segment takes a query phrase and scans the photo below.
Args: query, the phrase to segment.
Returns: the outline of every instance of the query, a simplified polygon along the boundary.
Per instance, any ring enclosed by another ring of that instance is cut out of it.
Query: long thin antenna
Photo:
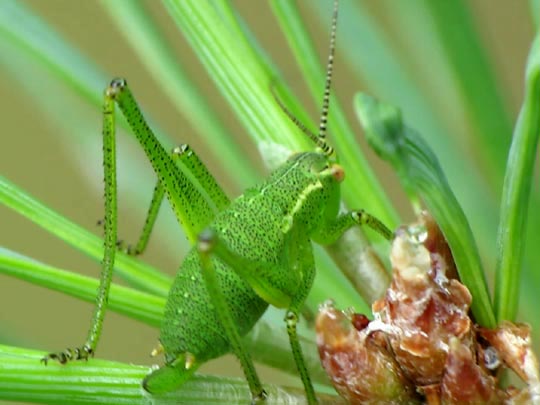
[[[337,26],[338,8],[338,0],[334,0],[334,8],[332,22],[329,54],[327,64],[326,75],[326,79],[322,106],[319,127],[319,132],[318,137],[326,146],[326,137],[327,123],[330,99],[331,80],[332,78],[334,58]],[[332,153],[331,148],[327,145],[330,150],[330,152],[322,148],[324,152],[328,155]]]
[[[334,6],[331,30],[330,50],[327,63],[325,87],[324,92],[323,102],[319,125],[319,133],[316,135],[294,116],[290,110],[284,105],[275,92],[273,84],[269,87],[274,98],[282,110],[300,130],[310,138],[325,155],[329,156],[333,154],[333,149],[326,141],[327,120],[329,109],[331,81],[333,70],[334,54],[335,48],[338,11],[338,0],[334,0]]]
[[[282,110],[299,129],[311,139],[315,143],[320,147],[319,142],[319,137],[305,126],[286,106],[278,96],[275,91],[275,88],[272,82],[270,89],[273,96],[278,105]]]

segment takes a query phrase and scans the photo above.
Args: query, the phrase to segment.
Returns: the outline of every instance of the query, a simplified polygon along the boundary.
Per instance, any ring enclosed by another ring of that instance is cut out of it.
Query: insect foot
[[[380,220],[373,216],[367,213],[363,210],[352,211],[351,215],[354,221],[360,225],[366,225],[373,229],[386,239],[390,241],[394,239],[394,233],[383,224]]]
[[[252,398],[251,404],[254,405],[266,402],[267,394],[263,389],[260,394],[255,397]]]
[[[66,348],[63,352],[53,353],[49,353],[40,360],[43,364],[47,365],[49,360],[56,360],[61,364],[65,364],[70,361],[75,360],[88,360],[89,357],[93,357],[94,353],[92,349],[86,345],[76,349]]]
[[[133,256],[137,256],[141,254],[142,252],[140,248],[129,243],[121,239],[116,240],[116,246],[117,250],[128,255]],[[96,226],[101,227],[105,226],[104,225],[104,219],[100,219],[96,221]]]

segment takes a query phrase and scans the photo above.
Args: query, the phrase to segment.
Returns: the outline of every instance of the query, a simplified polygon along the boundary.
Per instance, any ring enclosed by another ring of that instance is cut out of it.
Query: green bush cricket
[[[344,180],[344,169],[337,164],[334,151],[325,140],[335,43],[337,16],[337,0],[335,2],[325,88],[318,136],[298,121],[276,97],[283,110],[316,145],[317,151],[295,154],[258,186],[248,190],[231,202],[194,152],[186,145],[174,149],[172,154],[167,153],[148,126],[124,79],[114,79],[105,91],[103,114],[103,145],[105,184],[104,255],[100,286],[95,310],[87,341],[82,347],[47,356],[42,360],[56,359],[62,363],[76,359],[86,359],[94,354],[101,332],[117,247],[117,210],[115,108],[119,107],[144,150],[158,178],[157,184],[142,234],[137,245],[126,249],[129,254],[138,254],[144,251],[162,201],[166,196],[193,247],[182,263],[169,294],[161,330],[160,343],[166,359],[166,365],[148,375],[142,384],[149,393],[167,392],[177,388],[196,371],[200,364],[231,351],[238,357],[245,374],[254,402],[266,397],[249,353],[242,346],[241,339],[255,324],[270,304],[286,310],[285,320],[292,351],[309,403],[317,403],[316,396],[305,365],[296,331],[299,314],[313,282],[315,270],[311,241],[325,245],[333,243],[348,229],[356,225],[367,224],[389,239],[392,234],[382,223],[362,211],[339,212],[340,197],[339,184]]]

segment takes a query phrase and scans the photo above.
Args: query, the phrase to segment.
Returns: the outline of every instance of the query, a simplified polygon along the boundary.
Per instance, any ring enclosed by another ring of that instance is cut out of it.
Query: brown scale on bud
[[[481,404],[502,403],[502,395],[496,387],[496,379],[485,371],[481,366],[477,364],[475,353],[470,349],[469,345],[463,343],[457,338],[452,338],[449,343],[449,350],[440,387],[441,401],[444,404]]]
[[[392,332],[388,337],[396,358],[407,376],[418,386],[429,385],[440,381],[444,370],[450,339],[455,337],[469,345],[473,344],[472,325],[468,313],[472,298],[467,288],[455,279],[447,278],[448,258],[446,251],[446,244],[438,239],[442,236],[436,232],[430,222],[426,222],[427,216],[418,224],[398,229],[392,246],[391,259],[393,270],[392,282],[381,302],[375,304],[373,308],[385,323],[392,326]],[[442,251],[429,251],[425,245],[426,241],[430,243],[430,247],[438,247]],[[429,235],[430,230],[434,235]]]
[[[527,385],[523,390],[509,389],[508,394],[514,404],[530,404],[528,403],[540,404],[540,377],[538,361],[532,349],[531,332],[529,325],[523,324],[516,324],[506,321],[494,329],[479,328],[478,334],[482,338],[495,350],[501,362],[517,374]]]
[[[373,404],[383,403],[390,404],[415,403],[415,395],[413,386],[407,381],[387,346],[385,338],[381,332],[370,333],[365,327],[358,331],[353,324],[354,319],[360,319],[353,315],[351,319],[345,312],[335,309],[332,302],[327,302],[321,308],[316,322],[317,340],[321,361],[339,394],[352,404],[358,404],[362,403]]]
[[[370,322],[365,315],[339,311],[330,302],[322,306],[316,321],[317,342],[322,363],[338,392],[351,403],[396,403],[459,404],[508,403],[517,404],[540,403],[540,380],[537,361],[531,348],[530,329],[525,325],[518,325],[506,322],[493,331],[475,326],[469,312],[472,298],[467,288],[459,282],[457,270],[449,247],[437,225],[427,213],[423,213],[417,223],[399,228],[395,234],[391,254],[393,277],[384,297],[372,304],[375,320]],[[501,366],[510,367],[527,385],[524,389],[499,388],[497,379]]]

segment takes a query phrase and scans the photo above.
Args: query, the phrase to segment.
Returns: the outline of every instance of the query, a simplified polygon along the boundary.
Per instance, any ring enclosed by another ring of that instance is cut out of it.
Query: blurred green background
[[[103,215],[101,157],[101,111],[75,97],[37,65],[6,59],[0,54],[1,134],[0,173],[67,218],[99,234],[96,222]],[[401,65],[391,67],[409,77],[430,107],[436,121],[457,140],[453,151],[443,147],[444,142],[432,144],[443,165],[450,161],[471,161],[486,189],[462,190],[457,182],[465,174],[446,172],[459,200],[490,198],[496,210],[502,184],[482,164],[482,148],[476,148],[477,130],[471,111],[459,89],[458,79],[445,67],[440,46],[424,33],[433,32],[434,27],[406,24],[430,20],[406,16],[407,1],[386,0],[362,2],[387,40]],[[241,192],[228,177],[225,164],[209,153],[199,134],[173,106],[127,44],[109,16],[98,1],[34,0],[24,2],[72,44],[99,66],[107,77],[122,76],[127,78],[141,106],[154,122],[178,143],[186,142],[196,149],[232,197]],[[92,305],[0,275],[0,342],[48,350],[55,350],[85,339]],[[511,130],[522,100],[524,67],[534,32],[528,1],[470,0],[463,3],[468,6],[484,52],[495,78]],[[371,51],[350,35],[352,21],[343,16],[338,23],[338,48],[333,91],[339,97],[380,180],[405,221],[412,220],[412,211],[392,171],[368,150],[352,110],[352,96],[359,91],[368,92],[404,109],[406,122],[414,127],[416,123],[400,100],[384,93],[384,83],[375,83],[359,75],[354,63],[346,63],[347,58],[358,55],[369,60]],[[53,265],[93,276],[98,276],[100,266],[22,217],[0,205],[0,245]],[[142,224],[154,181],[150,167],[132,139],[121,135],[119,150],[120,237],[134,241]],[[316,123],[319,106],[312,103],[290,52],[268,6],[265,1],[238,0],[233,2],[265,50],[279,67],[287,83],[305,104]],[[255,148],[158,1],[145,1],[149,11],[157,20],[193,81],[202,88],[218,115],[237,137],[238,143],[263,176],[265,169]],[[151,364],[148,354],[155,344],[159,331],[110,312],[107,316],[99,351],[100,357],[134,363]],[[167,207],[160,216],[144,260],[173,275],[184,254],[186,243]],[[320,50],[321,62],[326,57],[330,18],[307,0],[298,2]],[[493,272],[496,227],[481,232],[491,237],[480,241],[485,268]],[[220,368],[230,374],[241,375],[236,362],[227,357],[206,365],[204,370],[218,373]],[[144,171],[134,179],[132,168],[122,162],[122,155],[138,156]],[[22,85],[10,71],[14,68],[31,70],[33,81]],[[143,202],[121,197],[123,191],[138,190]],[[473,227],[482,222],[475,211],[464,205]],[[74,135],[80,132],[96,134],[92,141],[81,141]],[[288,381],[287,377],[271,376],[272,382]],[[411,42],[417,29],[423,42]],[[539,193],[537,180],[533,193]],[[389,66],[380,65],[383,73]],[[507,163],[500,160],[501,170]]]

